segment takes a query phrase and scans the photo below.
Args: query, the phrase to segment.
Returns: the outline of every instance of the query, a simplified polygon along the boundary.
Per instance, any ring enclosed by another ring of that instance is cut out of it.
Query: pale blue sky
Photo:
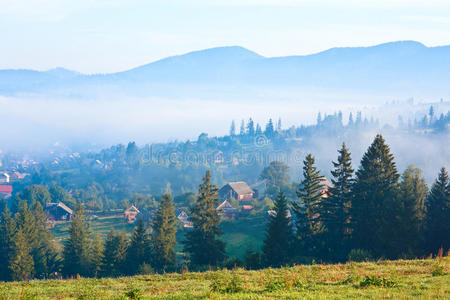
[[[450,0],[383,0],[359,1],[347,0],[337,1],[315,0],[300,1],[294,0],[100,0],[0,0],[0,68],[27,68],[43,70],[59,66],[87,73],[100,73],[124,70],[168,56],[206,48],[228,45],[240,45],[266,56],[279,56],[311,53],[339,46],[366,46],[396,40],[417,40],[429,46],[450,44]]]

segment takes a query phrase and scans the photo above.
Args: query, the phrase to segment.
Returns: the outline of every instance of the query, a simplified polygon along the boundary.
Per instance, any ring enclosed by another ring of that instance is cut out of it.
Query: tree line
[[[308,153],[303,163],[302,182],[297,186],[295,199],[288,199],[280,186],[269,218],[261,252],[248,251],[244,262],[233,260],[234,264],[256,269],[268,266],[278,266],[316,261],[333,262],[343,262],[350,259],[388,258],[411,258],[435,253],[441,248],[446,252],[450,247],[450,182],[446,169],[442,168],[430,192],[418,168],[409,167],[401,176],[398,172],[390,149],[381,135],[377,135],[363,157],[356,173],[352,166],[351,155],[344,143],[339,150],[337,161],[333,163],[331,186],[326,190],[323,183],[324,178],[316,166],[314,157]],[[130,238],[123,233],[111,230],[104,241],[90,231],[82,203],[77,203],[74,216],[71,221],[68,240],[64,242],[62,252],[56,249],[53,236],[45,227],[45,214],[41,204],[38,200],[29,209],[27,201],[22,201],[13,217],[6,206],[0,218],[0,261],[5,262],[0,265],[0,280],[22,280],[32,278],[69,277],[82,276],[95,277],[128,275],[178,271],[185,267],[201,270],[228,264],[220,223],[221,219],[216,209],[219,204],[218,188],[211,181],[211,173],[207,171],[200,185],[195,203],[190,209],[190,219],[194,227],[187,231],[183,243],[183,257],[176,256],[176,222],[175,209],[171,195],[165,193],[149,226],[139,219]],[[265,177],[269,179],[271,174],[266,172]]]

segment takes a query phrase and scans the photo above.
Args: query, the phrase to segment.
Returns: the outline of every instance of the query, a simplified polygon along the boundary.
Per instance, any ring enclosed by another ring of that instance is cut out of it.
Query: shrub
[[[136,288],[130,287],[124,294],[127,299],[136,300],[144,299],[143,298],[140,288]]]
[[[148,264],[144,263],[140,265],[138,269],[138,274],[143,275],[148,275],[156,273],[154,271],[154,269]]]
[[[373,260],[373,258],[371,254],[368,250],[362,249],[352,249],[349,254],[348,256],[348,260],[354,262],[367,262]]]
[[[443,276],[445,275],[444,268],[443,266],[437,265],[433,268],[431,275],[432,273],[432,276]]]
[[[360,287],[376,286],[379,287],[394,287],[398,285],[398,283],[394,280],[390,278],[386,278],[382,277],[380,278],[373,275],[369,276],[365,276],[365,277],[360,283]]]
[[[235,272],[232,272],[232,274],[226,273],[218,274],[214,276],[210,285],[210,288],[212,292],[226,293],[238,293],[244,291],[244,285],[243,281],[239,275]]]

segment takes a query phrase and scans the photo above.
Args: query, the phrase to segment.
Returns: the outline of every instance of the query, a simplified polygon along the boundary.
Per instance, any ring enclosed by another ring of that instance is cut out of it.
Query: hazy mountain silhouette
[[[33,94],[78,97],[112,94],[116,95],[173,97],[211,97],[224,94],[234,97],[245,97],[255,95],[261,90],[299,91],[306,90],[324,90],[339,93],[349,93],[353,92],[382,95],[391,95],[443,97],[450,96],[450,46],[428,47],[418,42],[410,41],[400,41],[365,47],[333,48],[316,54],[299,56],[275,57],[268,58],[239,46],[213,48],[170,57],[123,72],[108,74],[86,75],[60,68],[42,72],[29,70],[0,70],[0,95],[13,95]]]

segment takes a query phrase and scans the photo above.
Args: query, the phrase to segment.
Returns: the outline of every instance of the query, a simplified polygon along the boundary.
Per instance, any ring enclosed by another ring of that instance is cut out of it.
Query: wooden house
[[[231,203],[226,200],[224,200],[216,209],[219,215],[224,216],[228,218],[233,218],[237,216],[237,209],[232,206]]]
[[[0,199],[6,199],[10,198],[12,194],[13,188],[11,185],[0,185]]]
[[[245,202],[249,202],[254,198],[255,194],[254,190],[249,187],[247,183],[240,181],[242,182],[231,182],[222,187],[219,191],[219,195],[222,200],[229,200],[233,198],[239,201],[240,203]]]
[[[131,224],[135,222],[137,218],[137,215],[141,212],[133,205],[124,211],[124,218],[128,224]]]
[[[57,202],[59,203],[47,203],[45,208],[48,222],[49,221],[70,221],[73,214],[73,211],[63,203],[61,202]]]

